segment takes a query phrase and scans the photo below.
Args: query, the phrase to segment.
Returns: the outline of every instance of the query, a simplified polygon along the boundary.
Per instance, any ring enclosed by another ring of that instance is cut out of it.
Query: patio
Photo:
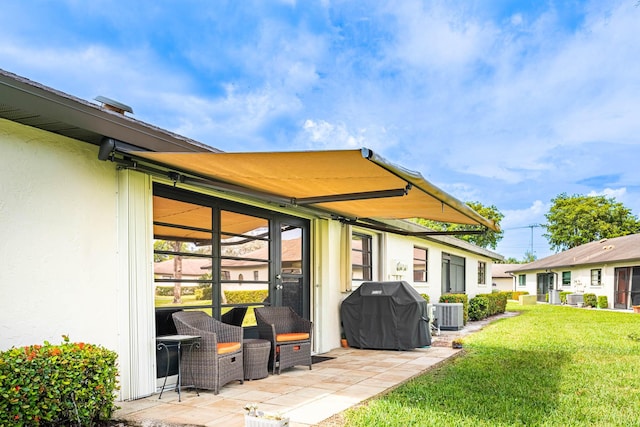
[[[392,389],[457,354],[461,351],[452,349],[450,343],[452,339],[478,329],[483,324],[469,325],[462,331],[443,332],[440,336],[434,337],[432,346],[408,351],[366,350],[347,348],[338,348],[322,355],[332,359],[313,364],[311,372],[307,367],[295,367],[260,380],[246,381],[241,385],[237,381],[224,386],[216,397],[212,392],[201,391],[199,397],[192,389],[182,390],[182,401],[178,403],[178,394],[171,391],[165,392],[160,401],[157,394],[139,400],[117,403],[120,408],[113,417],[119,421],[145,426],[174,426],[179,425],[202,426],[244,426],[244,406],[252,401],[258,403],[259,410],[286,415],[290,418],[290,427],[314,426],[322,423],[330,425],[326,420],[350,407],[354,406],[379,394]]]

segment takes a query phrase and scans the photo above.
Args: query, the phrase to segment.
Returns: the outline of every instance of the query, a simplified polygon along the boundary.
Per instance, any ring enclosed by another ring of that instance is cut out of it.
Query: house
[[[581,245],[554,255],[515,268],[510,271],[516,278],[516,290],[527,291],[531,294],[538,294],[538,301],[546,301],[550,290],[591,293],[607,296],[609,308],[630,309],[632,305],[640,304],[640,233],[621,237],[600,240]]]
[[[199,284],[211,298],[197,301],[186,297],[172,307],[208,310],[215,318],[232,306],[223,299],[225,289],[249,285],[269,295],[250,304],[288,305],[313,322],[313,351],[320,354],[340,345],[339,303],[363,281],[404,280],[435,301],[443,292],[465,292],[471,296],[490,291],[491,264],[502,256],[447,235],[440,235],[405,219],[418,217],[497,229],[496,225],[424,179],[421,175],[391,164],[368,149],[274,153],[227,153],[132,118],[130,107],[100,96],[99,103],[81,100],[0,69],[0,255],[4,262],[0,277],[4,297],[0,301],[0,349],[49,341],[58,343],[64,333],[73,340],[100,344],[119,354],[120,400],[144,397],[156,392],[156,309],[155,287],[164,283]],[[154,273],[154,255],[183,260],[168,276]],[[208,274],[199,277],[184,260],[197,260]],[[257,335],[256,328],[246,327],[245,338]]]
[[[492,278],[492,289],[496,291],[513,291],[515,288],[515,276],[508,272],[520,266],[520,264],[513,264],[493,263],[491,272]]]

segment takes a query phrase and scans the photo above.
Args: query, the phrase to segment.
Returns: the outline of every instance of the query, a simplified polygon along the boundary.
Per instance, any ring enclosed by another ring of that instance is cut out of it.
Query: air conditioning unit
[[[464,327],[463,312],[463,303],[435,303],[436,313],[436,320],[437,324],[441,330],[460,330]]]

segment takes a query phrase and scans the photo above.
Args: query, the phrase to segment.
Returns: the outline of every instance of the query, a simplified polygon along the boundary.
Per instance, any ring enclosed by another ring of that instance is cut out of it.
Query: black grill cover
[[[395,282],[365,282],[343,301],[340,308],[340,312],[343,329],[349,346],[360,348],[407,350],[431,345],[431,337],[429,327],[426,300],[410,285],[402,280]]]

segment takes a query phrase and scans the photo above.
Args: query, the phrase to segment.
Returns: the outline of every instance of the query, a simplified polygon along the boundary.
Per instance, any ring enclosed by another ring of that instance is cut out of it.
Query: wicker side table
[[[264,378],[268,376],[268,367],[271,344],[269,341],[261,339],[244,339],[243,344],[244,379],[251,380]]]

